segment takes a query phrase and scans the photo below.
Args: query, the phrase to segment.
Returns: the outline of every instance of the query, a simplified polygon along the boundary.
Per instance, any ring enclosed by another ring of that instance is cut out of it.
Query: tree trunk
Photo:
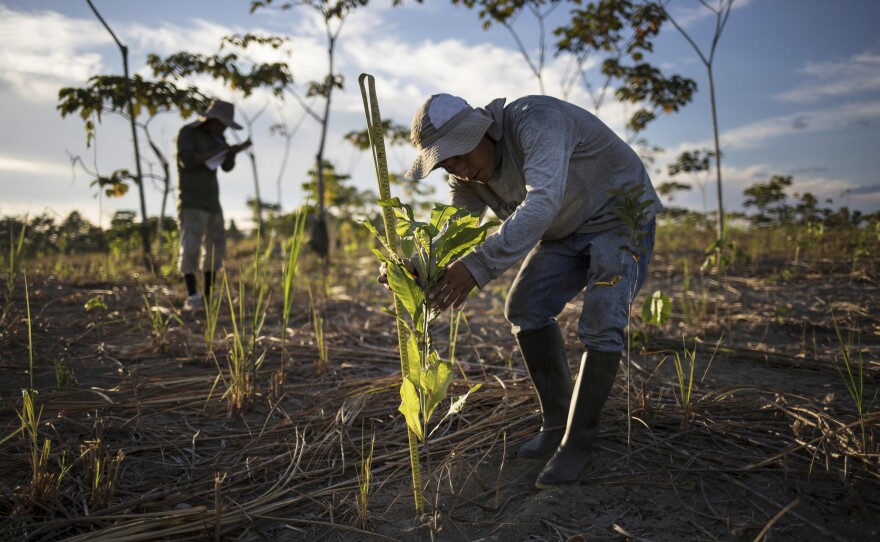
[[[717,192],[718,211],[716,231],[717,231],[718,240],[723,244],[725,237],[725,222],[723,201],[721,163],[721,155],[719,135],[715,94],[714,79],[711,63],[708,66],[708,76],[714,140],[715,152]]]
[[[164,228],[164,220],[166,213],[167,200],[171,189],[170,164],[159,148],[152,139],[145,123],[143,128],[148,142],[154,154],[161,164],[163,175],[162,179],[163,183],[163,187],[160,211],[156,227],[157,237],[156,261],[161,263],[162,259],[163,238]]]
[[[326,92],[320,139],[316,159],[318,210],[318,217],[315,233],[323,237],[324,243],[316,243],[324,250],[318,250],[328,264],[330,251],[328,244],[325,202],[325,188],[323,166],[323,157],[328,129],[332,95],[335,79],[333,70],[334,66],[334,58],[335,38],[328,30],[328,57],[329,63],[328,74],[325,80]],[[316,241],[322,241],[319,237]]]
[[[124,72],[126,97],[129,105],[129,111],[130,125],[132,134],[135,159],[137,182],[139,190],[140,204],[142,219],[140,231],[141,231],[144,262],[147,269],[152,272],[153,268],[151,257],[151,250],[149,232],[148,218],[146,208],[145,195],[138,140],[136,129],[134,105],[130,85],[128,62],[128,50],[126,46],[120,45],[122,51]]]
[[[87,0],[88,4],[99,20],[109,33],[121,51],[123,63],[126,99],[128,104],[130,125],[132,134],[136,171],[136,180],[139,190],[142,221],[140,229],[142,240],[144,264],[149,271],[153,272],[150,243],[148,221],[143,183],[143,179],[136,127],[134,108],[130,83],[128,61],[128,48],[122,44],[115,34],[94,6],[91,0]]]

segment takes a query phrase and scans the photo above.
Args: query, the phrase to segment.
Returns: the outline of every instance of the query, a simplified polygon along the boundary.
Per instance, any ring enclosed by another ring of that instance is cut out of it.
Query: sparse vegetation
[[[241,259],[229,261],[216,289],[224,299],[215,324],[227,339],[214,343],[215,366],[203,338],[208,314],[177,314],[182,301],[179,285],[161,277],[135,277],[121,254],[110,290],[79,286],[88,271],[105,265],[105,254],[32,256],[25,240],[21,268],[36,292],[28,302],[20,277],[12,296],[13,312],[24,315],[32,305],[33,371],[28,371],[27,318],[8,322],[2,356],[20,361],[1,366],[6,400],[0,412],[8,439],[0,445],[1,471],[9,490],[0,490],[0,507],[11,518],[0,529],[13,540],[26,529],[77,540],[118,529],[133,534],[168,528],[171,536],[198,536],[219,526],[224,536],[280,525],[280,517],[310,538],[333,531],[356,537],[400,536],[413,515],[401,488],[407,484],[407,425],[397,409],[401,402],[395,325],[377,308],[388,304],[388,293],[375,282],[375,260],[363,245],[330,273],[332,283],[321,309],[325,343],[332,346],[333,358],[322,373],[312,363],[317,355],[308,289],[322,286],[319,270],[324,263],[305,247],[298,259],[295,283],[286,305],[283,292],[287,255],[275,258],[251,238],[230,247]],[[687,285],[685,270],[700,265],[702,237],[685,244],[675,226],[660,224],[656,246],[671,248],[655,251],[651,275],[636,303],[659,318],[646,350],[632,354],[632,386],[640,391],[633,414],[630,498],[639,501],[677,493],[706,499],[729,523],[696,515],[687,517],[720,539],[738,530],[756,535],[767,522],[765,497],[782,509],[795,491],[801,500],[770,528],[787,534],[850,537],[849,522],[818,521],[812,511],[846,506],[840,492],[822,489],[845,478],[869,511],[877,505],[870,495],[877,482],[876,341],[862,331],[876,324],[876,312],[866,302],[877,288],[868,278],[879,271],[877,238],[872,230],[829,227],[815,244],[801,249],[796,267],[791,243],[783,238],[798,230],[763,228],[741,240],[753,259],[729,269],[724,295],[702,290],[696,274]],[[533,495],[516,490],[519,472],[504,459],[504,448],[525,437],[533,401],[522,368],[510,361],[514,345],[502,317],[496,294],[489,290],[475,294],[461,313],[434,322],[433,351],[457,363],[446,388],[450,414],[427,426],[425,503],[432,503],[432,524],[419,529],[452,529],[453,517],[469,514],[479,522],[458,524],[471,539],[486,535],[495,515],[474,499],[488,488],[536,533],[543,529]],[[575,503],[599,490],[622,502],[624,487],[601,482],[625,473],[625,397],[611,394],[607,429],[600,441],[603,468],[570,496]],[[160,306],[179,317],[162,353],[144,316],[147,307]],[[282,368],[282,333],[287,381],[284,395],[270,396],[270,374]],[[871,253],[859,261],[864,273],[851,276],[853,248],[861,243]],[[819,305],[801,289],[804,280],[830,301]],[[738,499],[734,505],[710,491],[722,485]],[[214,472],[226,473],[217,509]],[[664,322],[664,298],[652,296],[658,290],[668,295],[671,310]],[[67,369],[80,384],[57,386]],[[574,325],[573,313],[567,308],[559,321]],[[681,381],[675,367],[672,351],[679,353]],[[80,517],[74,528],[66,521],[67,513]],[[600,525],[601,510],[585,513]],[[641,534],[657,533],[648,520]],[[32,486],[35,464],[40,485]],[[833,307],[840,337],[830,316]]]

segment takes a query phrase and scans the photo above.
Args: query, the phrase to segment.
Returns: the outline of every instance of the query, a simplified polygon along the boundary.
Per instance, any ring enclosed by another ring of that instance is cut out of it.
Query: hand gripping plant
[[[488,230],[497,223],[489,222],[481,226],[479,217],[461,208],[436,204],[429,223],[416,220],[411,207],[390,196],[383,132],[372,76],[362,73],[360,81],[370,140],[381,197],[379,203],[383,210],[384,234],[368,221],[364,224],[379,240],[384,250],[373,251],[387,267],[388,283],[394,294],[394,314],[397,324],[402,375],[400,412],[404,415],[407,424],[416,513],[423,514],[421,475],[418,459],[417,441],[426,442],[428,423],[435,409],[444,398],[452,377],[451,360],[443,360],[433,348],[429,324],[440,314],[428,307],[426,293],[438,280],[449,263],[462,256],[485,239]],[[411,261],[419,269],[417,277],[408,270],[401,253],[413,256]],[[462,405],[459,399],[450,410],[450,415]]]

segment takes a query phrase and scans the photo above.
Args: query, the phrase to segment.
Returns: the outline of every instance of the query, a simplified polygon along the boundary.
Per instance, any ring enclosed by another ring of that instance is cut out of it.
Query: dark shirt
[[[196,122],[183,126],[177,136],[177,164],[179,179],[179,191],[178,208],[198,209],[216,213],[222,212],[219,199],[219,187],[216,170],[212,170],[204,164],[198,166],[194,165],[194,156],[214,149],[219,150],[227,145],[225,139],[221,136],[215,137],[203,130],[198,128],[200,122]],[[234,166],[234,156],[230,155],[226,157],[221,166],[224,171],[230,171]]]

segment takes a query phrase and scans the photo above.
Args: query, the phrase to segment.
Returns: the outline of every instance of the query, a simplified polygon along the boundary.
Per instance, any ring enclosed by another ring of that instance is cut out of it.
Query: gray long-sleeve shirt
[[[479,111],[494,119],[487,134],[497,141],[496,156],[500,161],[491,180],[485,183],[464,180],[451,176],[449,182],[452,205],[466,206],[470,211],[482,213],[489,207],[504,223],[483,244],[461,259],[481,288],[524,257],[541,240],[557,240],[577,232],[601,232],[623,223],[613,212],[614,197],[607,192],[611,189],[629,189],[637,185],[646,188],[643,198],[654,200],[646,211],[651,219],[663,208],[641,160],[631,147],[595,116],[582,108],[555,98],[544,96],[526,96],[504,106],[505,99],[497,99]]]

